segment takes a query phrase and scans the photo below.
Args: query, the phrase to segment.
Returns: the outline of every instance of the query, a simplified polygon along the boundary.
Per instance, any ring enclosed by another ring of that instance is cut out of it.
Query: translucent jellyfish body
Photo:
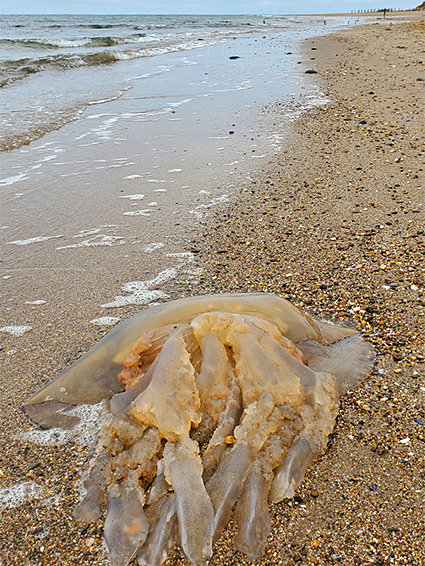
[[[198,297],[180,300],[146,310],[118,326],[76,363],[29,400],[24,409],[31,418],[43,426],[73,426],[75,418],[67,411],[70,405],[102,402],[102,425],[85,480],[86,495],[76,508],[77,519],[89,522],[105,515],[104,533],[112,566],[124,566],[135,557],[141,566],[161,565],[175,541],[179,540],[184,552],[192,564],[203,565],[212,556],[213,546],[233,514],[238,526],[235,546],[251,558],[262,555],[270,530],[268,503],[292,497],[312,461],[323,452],[337,415],[341,396],[362,381],[371,370],[374,359],[372,348],[351,330],[311,319],[285,300],[269,294],[233,294]]]

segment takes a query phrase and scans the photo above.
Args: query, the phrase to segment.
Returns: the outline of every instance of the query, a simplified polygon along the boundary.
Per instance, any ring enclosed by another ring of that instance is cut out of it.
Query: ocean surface
[[[343,18],[292,17],[244,16],[4,16],[0,18],[0,216],[0,242],[4,256],[0,268],[4,326],[16,328],[17,335],[28,328],[49,330],[43,325],[55,323],[55,317],[87,317],[86,324],[113,325],[140,305],[147,305],[185,292],[186,283],[195,288],[201,269],[196,262],[196,242],[208,228],[206,216],[226,205],[235,195],[254,190],[257,174],[276,158],[283,162],[293,119],[313,106],[327,101],[308,69],[314,69],[315,50],[303,55],[300,47],[302,40],[353,24]]]
[[[163,67],[155,65],[163,55],[174,53],[186,53],[219,44],[233,42],[239,38],[275,34],[287,35],[288,44],[307,35],[322,33],[347,24],[346,18],[331,18],[325,24],[321,18],[281,16],[103,16],[66,15],[56,16],[0,16],[0,150],[19,147],[76,118],[89,105],[120,97],[137,82],[150,80],[157,75],[165,72]]]

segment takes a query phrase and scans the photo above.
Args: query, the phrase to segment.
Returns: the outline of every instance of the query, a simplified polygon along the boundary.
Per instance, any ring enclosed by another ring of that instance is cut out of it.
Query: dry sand
[[[425,161],[423,119],[425,86],[423,37],[425,28],[423,22],[361,26],[328,37],[309,41],[305,50],[305,68],[319,72],[312,77],[328,95],[331,102],[304,115],[294,124],[294,143],[256,179],[246,181],[231,204],[219,210],[191,245],[205,271],[197,288],[185,286],[175,290],[176,295],[226,291],[269,291],[285,296],[312,315],[355,326],[377,347],[377,366],[371,378],[343,400],[341,411],[328,451],[312,466],[295,499],[272,507],[272,534],[264,557],[254,564],[284,565],[337,563],[347,565],[424,564],[425,428],[424,308],[425,304],[423,169]],[[1,486],[36,480],[54,497],[49,504],[44,497],[12,510],[3,510],[0,522],[0,565],[103,565],[102,522],[87,527],[72,520],[78,473],[87,451],[72,444],[45,448],[16,441],[2,441]],[[81,329],[72,319],[73,327],[56,336],[57,351],[42,350],[43,345],[27,342],[28,368],[10,362],[3,386],[1,426],[3,439],[12,439],[15,431],[29,426],[18,407],[24,391],[30,391],[39,383],[44,367],[63,367],[65,351],[73,358],[96,338],[94,331],[76,345],[63,342]],[[253,564],[232,549],[230,528],[218,543],[211,564]],[[285,109],[277,105],[268,110],[284,122]],[[177,551],[169,564],[186,564]],[[29,382],[20,383],[24,374]]]

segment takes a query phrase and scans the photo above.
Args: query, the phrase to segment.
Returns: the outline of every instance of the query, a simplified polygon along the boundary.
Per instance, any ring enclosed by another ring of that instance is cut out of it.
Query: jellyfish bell
[[[282,334],[294,343],[312,341],[312,345],[306,347],[310,356],[316,358],[315,345],[326,345],[356,334],[353,330],[312,319],[286,300],[271,294],[262,293],[238,294],[234,293],[185,298],[152,307],[133,316],[113,329],[83,356],[29,399],[24,405],[24,410],[29,417],[37,423],[47,427],[53,427],[60,423],[65,407],[84,403],[93,404],[124,390],[123,384],[117,380],[125,358],[138,338],[143,334],[153,329],[191,319],[202,313],[216,311],[244,314],[252,314],[274,323]],[[358,383],[367,374],[367,370],[353,380]],[[69,418],[63,417],[64,424],[69,424]]]
[[[267,501],[277,502],[292,496],[312,461],[324,450],[338,412],[340,397],[363,380],[373,368],[374,352],[353,330],[312,319],[287,301],[269,293],[212,295],[182,299],[150,308],[132,317],[114,329],[77,362],[33,396],[23,407],[29,417],[44,427],[73,427],[76,418],[69,409],[76,405],[103,402],[101,429],[85,481],[86,495],[77,507],[78,519],[89,521],[100,517],[106,499],[105,537],[112,566],[124,566],[136,556],[139,564],[162,564],[178,533],[185,554],[193,564],[205,564],[211,556],[213,544],[229,521],[234,507],[239,530],[235,546],[251,558],[262,554],[270,529]]]

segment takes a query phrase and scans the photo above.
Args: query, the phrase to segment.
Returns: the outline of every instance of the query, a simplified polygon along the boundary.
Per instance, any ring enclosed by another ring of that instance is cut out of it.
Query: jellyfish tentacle
[[[202,351],[202,365],[200,374],[197,377],[197,383],[200,393],[201,398],[204,402],[206,396],[214,387],[227,382],[228,357],[225,348],[219,338],[216,335],[210,334],[200,339],[200,344]]]
[[[155,372],[160,358],[156,358],[154,362],[150,366],[143,378],[138,381],[134,386],[124,391],[117,393],[111,398],[110,406],[112,414],[119,416],[126,412],[134,400],[149,387],[153,376]]]
[[[287,453],[281,464],[278,468],[271,486],[270,495],[270,500],[274,503],[281,501],[285,498],[293,498],[295,490],[301,482],[308,468],[315,459],[319,456],[323,449],[323,441],[326,437],[322,434],[310,428],[303,431],[298,437]]]
[[[101,411],[102,426],[98,434],[98,438],[87,476],[83,483],[87,492],[75,509],[76,519],[88,522],[97,519],[100,515],[106,491],[115,474],[111,468],[117,467],[115,457],[130,449],[128,460],[134,461],[134,446],[143,437],[146,427],[136,422],[126,415],[116,416],[109,412],[110,402],[104,400]],[[139,459],[143,461],[143,455]]]
[[[207,479],[215,472],[224,454],[228,448],[226,441],[228,437],[232,443],[233,439],[232,436],[235,428],[239,423],[243,410],[241,393],[240,388],[236,381],[236,377],[233,377],[231,386],[227,395],[224,409],[220,415],[217,426],[203,454],[202,459],[204,470],[204,478]]]
[[[206,563],[207,559],[211,557],[212,553],[213,520],[214,514],[213,507],[202,480],[202,466],[197,443],[187,436],[183,436],[178,443],[167,443],[164,453],[165,476],[174,489],[181,542],[183,548],[186,555],[193,564],[201,565]]]
[[[202,363],[200,372],[196,377],[196,382],[199,392],[203,417],[198,429],[195,430],[192,437],[203,444],[211,435],[225,406],[227,396],[231,379],[231,368],[225,347],[217,336],[210,334],[201,338],[199,342],[202,354]]]
[[[258,463],[254,462],[245,481],[244,488],[236,506],[235,512],[235,516],[238,526],[238,533],[235,539],[235,545],[238,550],[246,554],[250,559],[254,559],[262,554],[271,528],[271,521],[268,509],[268,495],[272,479],[265,475]]]
[[[293,497],[295,490],[301,482],[308,468],[319,455],[324,452],[329,434],[332,432],[339,406],[337,397],[330,377],[322,373],[322,378],[318,380],[317,386],[310,391],[310,406],[304,406],[302,410],[303,429],[289,450],[275,474],[270,493],[271,502],[277,502],[285,498]],[[316,375],[320,377],[321,373]]]
[[[124,367],[119,374],[118,378],[124,385],[126,390],[133,387],[137,384],[139,380],[143,378],[149,368],[160,352],[164,344],[170,336],[184,325],[180,324],[175,324],[153,329],[145,333],[140,336],[123,362]]]
[[[166,559],[170,550],[174,543],[174,539],[177,527],[176,499],[175,494],[170,494],[165,496],[160,500],[159,511],[157,515],[149,524],[148,534],[145,542],[139,549],[137,555],[137,559],[139,566],[160,566]]]
[[[109,426],[112,418],[109,412],[109,401],[103,400],[101,408],[101,419],[102,425],[99,431],[95,448],[93,453],[89,461],[89,466],[83,484],[86,491],[80,502],[76,507],[74,513],[77,520],[80,520],[88,523],[99,518],[101,514],[101,510],[110,478],[110,455],[109,451],[110,439],[110,435]]]
[[[183,366],[189,366],[193,369],[191,362],[191,349],[195,348],[195,343],[190,326],[186,325],[174,325],[175,330],[167,335],[168,337],[162,345],[161,352],[162,355],[157,357],[151,364],[141,380],[140,379],[132,385],[126,391],[115,394],[111,400],[111,410],[114,414],[119,415],[126,411],[131,415],[130,405],[140,397],[148,388],[150,393],[161,387],[167,388],[164,377],[167,368],[166,363],[173,359],[176,365],[179,361],[177,354],[177,348],[180,347],[180,360]],[[136,409],[135,419],[143,421]],[[183,362],[183,350],[187,357]],[[170,371],[171,378],[174,374]],[[191,348],[187,344],[189,341]],[[174,367],[177,371],[178,366]]]
[[[146,498],[140,482],[141,478],[147,483],[151,482],[156,470],[157,455],[162,447],[160,434],[157,428],[149,427],[144,431],[142,436],[127,449],[123,450],[110,459],[112,484],[109,489],[108,493],[107,512],[105,522],[105,538],[110,556],[112,566],[125,566],[135,555],[140,545],[144,543],[148,533],[148,522],[144,508]],[[116,480],[122,480],[118,484]]]
[[[148,531],[148,523],[146,515],[143,508],[144,502],[144,495],[143,491],[134,480],[130,477],[118,484],[112,484],[109,489],[108,493],[107,512],[105,520],[104,534],[111,562],[111,566],[126,566],[136,553],[140,545],[145,541]]]
[[[169,492],[171,488],[170,484],[166,481],[164,471],[164,462],[163,458],[157,462],[157,470],[156,476],[153,481],[147,493],[147,504],[150,505],[163,498]]]
[[[218,539],[222,531],[229,521],[232,509],[242,490],[245,479],[254,457],[252,449],[247,443],[242,442],[227,452],[221,461],[214,475],[210,478],[206,484],[206,489],[210,496],[214,509],[214,540]]]
[[[325,449],[328,436],[332,431],[339,408],[339,399],[337,386],[331,375],[323,373],[315,373],[316,381],[314,385],[304,388],[305,402],[301,409],[301,416],[303,421],[302,430],[275,473],[271,489],[270,496],[272,502],[277,502],[285,498],[293,497],[295,490],[301,482],[309,466]]]
[[[109,481],[110,472],[109,469],[109,459],[107,451],[103,451],[96,459],[86,479],[83,483],[86,493],[80,502],[76,507],[74,512],[76,519],[88,523],[99,518],[102,512],[101,510],[104,500],[105,494]]]
[[[265,320],[258,316],[251,316],[245,315],[244,317],[249,323],[254,333],[258,338],[260,335],[258,331],[263,332],[263,336],[266,334],[282,345],[290,354],[304,364],[305,360],[303,354],[292,341],[283,334],[281,332],[276,324],[269,321]]]
[[[278,417],[271,394],[265,390],[257,402],[251,404],[246,410],[240,424],[234,431],[236,441],[234,445],[225,455],[221,461],[215,473],[207,483],[206,487],[214,507],[215,514],[214,519],[214,538],[217,539],[229,520],[232,509],[241,492],[250,467],[260,449],[271,433],[275,431],[278,425]]]
[[[274,475],[273,471],[281,462],[284,455],[293,442],[302,425],[301,418],[298,411],[289,405],[283,405],[277,408],[280,413],[275,413],[278,419],[277,431],[271,434],[260,451],[248,474],[243,491],[236,505],[235,516],[238,526],[238,534],[235,540],[235,545],[240,551],[245,553],[251,558],[255,558],[262,554],[270,531],[270,519],[268,511],[268,495]]]
[[[286,402],[289,402],[288,394],[293,393],[288,387],[294,379],[299,379],[301,391],[304,388],[315,384],[316,380],[314,371],[304,364],[302,352],[294,353],[294,349],[298,351],[293,343],[282,335],[281,340],[277,340],[268,334],[259,335],[257,330],[253,334],[264,350],[267,357],[275,366],[276,370],[277,381],[282,384],[286,384],[287,391],[285,397]],[[294,393],[299,393],[299,390]]]
[[[288,368],[285,360],[272,357],[254,332],[245,335],[235,333],[232,338],[232,352],[234,357],[237,376],[242,393],[244,406],[248,406],[257,399],[264,390],[270,392],[276,404],[280,404],[286,401],[290,401],[296,404],[300,402],[300,378]]]
[[[201,419],[199,394],[195,382],[194,368],[191,363],[190,355],[187,351],[184,336],[186,331],[191,331],[190,326],[177,331],[167,340],[163,347],[149,385],[131,404],[128,411],[134,418],[145,424],[157,427],[165,439],[172,441],[178,441],[181,436],[189,434],[192,424],[198,425]]]

